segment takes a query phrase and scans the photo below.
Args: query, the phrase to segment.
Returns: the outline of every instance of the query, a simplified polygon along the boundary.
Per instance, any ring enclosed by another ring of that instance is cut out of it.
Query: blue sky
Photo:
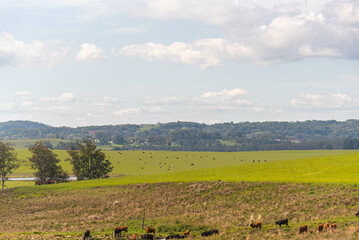
[[[275,1],[257,0],[250,1],[238,0],[204,0],[200,1],[188,0],[61,0],[0,0],[0,121],[17,120],[33,120],[56,126],[76,126],[133,123],[151,123],[175,121],[193,121],[206,123],[252,121],[291,121],[317,119],[329,119],[344,120],[357,117],[359,108],[359,1],[349,0],[279,0]]]

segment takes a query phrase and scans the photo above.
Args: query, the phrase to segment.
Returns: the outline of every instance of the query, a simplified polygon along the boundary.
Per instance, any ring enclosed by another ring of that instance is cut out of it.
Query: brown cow
[[[324,226],[324,228],[327,232],[329,229],[329,223],[325,223]]]
[[[117,237],[122,235],[120,234],[123,232],[128,232],[128,230],[127,226],[118,226],[120,227],[116,227],[113,234],[114,234],[114,237],[117,238]]]
[[[329,227],[330,230],[333,230],[337,228],[337,227],[336,223],[332,223]]]
[[[184,237],[188,237],[190,233],[190,231],[188,230],[183,233]]]
[[[146,230],[147,234],[151,233],[155,234],[155,228],[147,227]]]
[[[307,232],[307,227],[308,229],[307,225],[303,225],[305,226],[301,226],[299,229],[298,235],[299,234],[300,234],[304,232]]]
[[[249,225],[253,228],[260,228],[261,230],[261,222],[256,222],[258,223],[252,223]]]
[[[135,234],[133,234],[131,240],[136,240],[137,238]]]
[[[319,224],[317,227],[317,233],[318,233],[322,231],[323,231],[323,224]]]

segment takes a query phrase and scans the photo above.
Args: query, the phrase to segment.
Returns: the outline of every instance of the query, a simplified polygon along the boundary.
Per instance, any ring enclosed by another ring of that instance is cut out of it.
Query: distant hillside
[[[7,121],[9,122],[4,122],[0,123],[0,131],[5,131],[11,129],[36,129],[45,127],[49,127],[50,126],[41,123],[30,121]]]
[[[101,145],[105,145],[116,150],[127,149],[167,150],[188,151],[245,151],[268,150],[307,149],[359,149],[359,120],[335,121],[336,120],[322,121],[310,120],[312,121],[282,122],[258,122],[222,123],[209,125],[201,123],[189,122],[177,122],[139,125],[133,124],[90,126],[73,128],[67,127],[53,127],[40,123],[28,121],[13,121],[0,123],[0,139],[4,140],[11,139],[34,139],[53,138],[74,141],[90,135]],[[59,148],[67,148],[67,144],[61,144]]]

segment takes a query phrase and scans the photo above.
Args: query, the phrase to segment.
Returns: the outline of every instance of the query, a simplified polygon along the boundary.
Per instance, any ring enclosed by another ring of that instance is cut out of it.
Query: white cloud
[[[163,20],[172,19],[186,19],[203,22],[212,25],[218,26],[226,32],[226,37],[214,39],[202,39],[192,42],[176,42],[166,45],[153,42],[135,45],[128,45],[119,50],[119,54],[123,56],[136,57],[151,61],[157,61],[188,64],[198,66],[202,69],[219,66],[226,62],[238,62],[249,61],[256,64],[267,64],[305,59],[318,57],[355,59],[359,59],[359,48],[357,43],[359,38],[359,2],[347,0],[337,1],[308,1],[304,3],[300,1],[289,2],[276,0],[277,4],[267,4],[263,1],[256,1],[252,4],[248,1],[219,1],[207,0],[201,1],[181,0],[156,0],[143,2],[142,7],[136,14],[139,16]]]
[[[68,49],[59,47],[50,43],[45,43],[40,41],[34,40],[29,43],[26,43],[19,40],[16,40],[14,36],[6,32],[2,32],[4,33],[0,33],[0,66],[24,67],[28,67],[45,66],[51,67],[64,60],[68,53]]]
[[[29,101],[25,101],[24,103],[23,101],[21,105],[25,107],[32,106],[33,104],[33,102]]]
[[[58,97],[59,102],[72,102],[76,99],[75,98],[74,94],[70,93],[66,93],[62,94],[62,95]]]
[[[50,96],[41,97],[40,100],[44,102],[51,102],[64,103],[73,102],[75,101],[75,97],[74,94],[70,93],[63,93],[63,94],[57,97],[48,97]]]
[[[333,93],[329,94],[302,94],[294,97],[291,101],[291,105],[298,108],[315,109],[346,109],[355,107],[359,107],[359,98],[353,98],[346,94],[338,93]]]
[[[14,95],[19,96],[26,96],[31,94],[31,92],[27,91],[18,91],[14,93]]]
[[[235,88],[237,89],[233,89],[229,90],[225,89],[219,92],[207,92],[202,94],[201,97],[201,98],[210,99],[214,99],[212,98],[219,99],[225,99],[242,96],[247,95],[247,91],[244,90],[239,88]]]
[[[85,43],[81,45],[81,50],[77,53],[76,58],[78,61],[87,62],[101,62],[105,60],[106,58],[106,54],[104,50],[92,44]]]
[[[140,113],[140,109],[138,108],[125,108],[127,109],[123,109],[118,111],[113,112],[113,114],[118,116],[123,115],[127,115]]]
[[[67,106],[59,106],[55,105],[57,106],[52,106],[48,108],[48,111],[55,111],[59,113],[67,113],[72,112],[72,108]]]
[[[118,54],[122,56],[135,57],[139,57],[149,61],[158,61],[165,62],[180,63],[199,66],[203,69],[218,66],[224,61],[231,59],[236,59],[237,62],[248,57],[252,54],[252,50],[244,45],[236,43],[232,43],[222,39],[202,39],[193,43],[175,42],[170,45],[164,45],[155,43],[151,43],[136,45],[129,45],[124,47],[119,50]]]

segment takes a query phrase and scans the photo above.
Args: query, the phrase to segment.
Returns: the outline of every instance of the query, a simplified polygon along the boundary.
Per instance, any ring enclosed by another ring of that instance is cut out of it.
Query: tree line
[[[22,164],[26,164],[35,171],[34,174],[35,178],[39,181],[44,182],[51,179],[57,182],[64,182],[68,181],[69,177],[68,173],[64,171],[59,164],[60,160],[57,155],[47,145],[42,142],[38,142],[28,148],[32,155],[28,159],[28,163],[19,160],[14,148],[8,143],[4,143],[0,142],[0,172],[2,185],[2,189],[4,189],[8,176]],[[96,179],[104,177],[113,170],[112,164],[106,156],[104,152],[97,148],[92,138],[87,137],[70,146],[67,152],[71,157],[65,160],[68,161],[72,164],[72,170],[77,179],[77,180]]]

